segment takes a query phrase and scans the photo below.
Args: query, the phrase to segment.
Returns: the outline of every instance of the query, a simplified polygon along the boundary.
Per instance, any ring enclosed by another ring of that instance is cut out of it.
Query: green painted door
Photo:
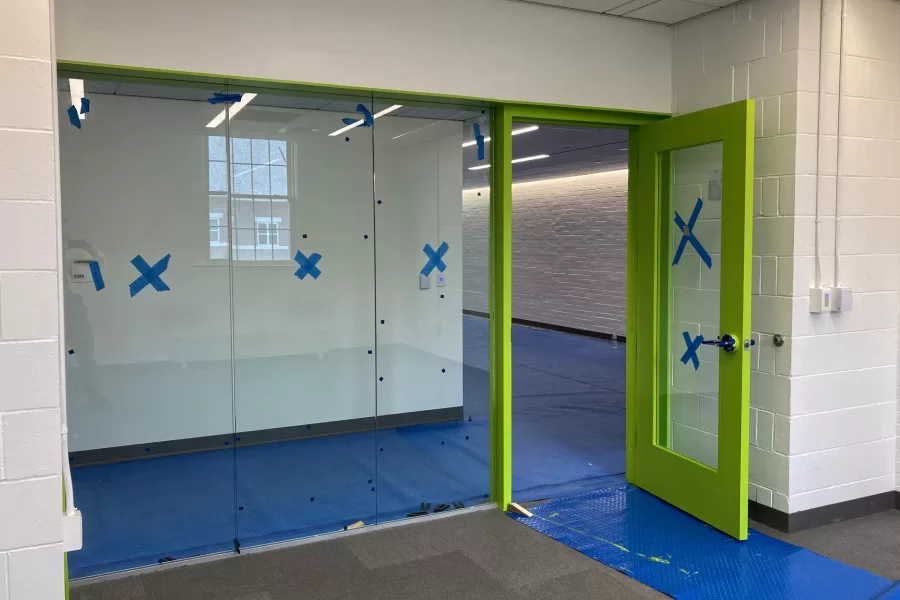
[[[636,485],[738,539],[746,540],[749,424],[749,371],[752,348],[750,323],[754,102],[743,101],[641,126],[636,132],[637,188],[629,209],[636,246],[630,304],[635,313],[635,355],[629,365],[634,375],[630,377],[628,477]]]

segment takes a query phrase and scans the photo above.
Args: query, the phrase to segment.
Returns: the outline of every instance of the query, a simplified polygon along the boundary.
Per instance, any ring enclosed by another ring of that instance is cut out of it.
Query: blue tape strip
[[[213,105],[223,103],[235,103],[240,102],[242,98],[242,94],[236,94],[214,93],[213,97],[208,99],[208,102]]]
[[[89,261],[89,267],[96,290],[99,291],[105,288],[105,283],[102,276],[99,263],[96,261]]]
[[[90,101],[88,98],[82,97],[81,100],[81,104],[80,113],[82,114],[86,114],[90,112]]]
[[[704,339],[702,335],[698,335],[692,342],[689,332],[683,332],[683,337],[687,347],[687,349],[680,359],[682,363],[687,364],[689,360],[692,362],[695,370],[699,370],[699,359],[697,355],[697,350],[703,343]]]
[[[356,110],[363,114],[363,123],[358,126],[362,127],[372,127],[374,123],[374,118],[370,111],[362,104],[358,104]],[[347,118],[343,118],[342,121],[345,125],[354,125],[360,119]]]
[[[374,118],[370,111],[362,104],[358,104],[357,111],[362,113],[364,117],[364,122],[363,126],[368,127],[372,127],[374,123]]]
[[[67,109],[67,112],[71,125],[81,130],[81,120],[77,108],[73,105]]]
[[[449,249],[447,242],[442,242],[436,251],[428,244],[424,245],[423,252],[430,258],[419,272],[426,277],[430,275],[434,268],[437,268],[440,272],[444,272],[446,265],[442,259]]]
[[[677,265],[688,242],[694,247],[701,259],[708,268],[712,267],[711,259],[709,255],[695,236],[693,230],[702,208],[703,202],[698,198],[687,225],[677,211],[675,211],[674,221],[682,232],[682,238],[676,251],[672,265]]]
[[[313,253],[307,258],[299,249],[294,258],[295,262],[301,267],[293,274],[303,281],[306,275],[310,275],[313,279],[317,279],[321,275],[321,271],[316,265],[322,257],[319,253]]]
[[[763,599],[771,600],[800,600],[819,599],[866,600],[890,597],[892,581],[771,537],[750,528],[747,541],[738,541],[644,491],[624,483],[583,494],[555,499],[532,507],[533,518],[509,515],[525,525],[678,600]]]
[[[161,274],[167,270],[171,254],[167,254],[155,264],[151,268],[141,255],[138,255],[131,260],[132,265],[142,274],[136,280],[131,283],[129,287],[132,298],[149,284],[157,291],[169,291],[170,289],[160,277]]]
[[[479,123],[474,123],[473,126],[474,135],[477,146],[477,160],[484,160],[485,154],[485,139],[481,132]]]

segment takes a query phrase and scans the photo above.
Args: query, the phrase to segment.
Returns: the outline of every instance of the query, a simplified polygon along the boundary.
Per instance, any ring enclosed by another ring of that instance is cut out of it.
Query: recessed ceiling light
[[[534,131],[540,128],[538,125],[533,125],[514,130],[511,133],[513,136]],[[472,141],[464,142],[461,147],[470,147],[475,145],[477,141],[473,140]],[[491,137],[486,135],[484,142],[486,143],[491,141]]]
[[[225,119],[227,113],[228,115],[229,122],[247,105],[258,95],[254,93],[243,93],[240,101],[232,105],[228,108],[223,109],[220,113],[207,124],[206,128],[214,128],[219,126]]]
[[[619,151],[626,151],[629,149],[626,147],[624,148],[619,148]]]
[[[336,136],[349,130],[364,124],[364,119],[361,119],[329,134],[329,136]],[[402,107],[404,105],[393,105],[373,115],[373,120],[395,111]]]

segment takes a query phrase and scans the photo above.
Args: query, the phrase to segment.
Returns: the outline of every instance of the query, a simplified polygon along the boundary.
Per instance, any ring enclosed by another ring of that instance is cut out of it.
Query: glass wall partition
[[[72,578],[76,578],[460,508],[486,501],[489,490],[487,293],[490,118],[480,107],[413,103],[380,98],[228,87],[198,88],[178,82],[60,79],[61,153],[69,426],[76,502],[84,514],[84,550],[69,555]]]
[[[235,408],[237,443],[238,536],[242,545],[254,545],[343,529],[357,522],[376,522],[375,477],[375,234],[373,221],[372,126],[362,126],[375,109],[370,97],[306,96],[240,91],[245,107],[230,120],[232,179],[231,185]]]
[[[83,513],[83,550],[69,554],[70,575],[74,578],[231,549],[234,543],[235,472],[234,468],[229,270],[214,265],[210,254],[213,244],[226,241],[220,209],[212,210],[212,189],[222,198],[223,145],[210,145],[210,139],[224,139],[227,105],[207,102],[225,90],[73,79],[59,80],[62,229],[68,419],[70,454],[77,505]],[[222,161],[210,163],[210,154]]]
[[[376,254],[378,497],[379,519],[384,520],[454,509],[486,501],[489,492],[488,367],[487,340],[487,271],[488,252],[490,115],[477,107],[405,102],[375,98],[383,116],[375,121]]]

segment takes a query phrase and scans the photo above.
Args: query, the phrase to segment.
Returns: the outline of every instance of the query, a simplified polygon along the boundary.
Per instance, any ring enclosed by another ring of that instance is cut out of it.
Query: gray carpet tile
[[[652,600],[669,599],[670,597],[644,585],[631,578],[599,563],[601,568],[591,568],[572,574],[545,580],[519,588],[517,591],[524,600],[545,600],[549,598],[562,598],[568,600]]]
[[[301,597],[319,600],[391,600],[395,599],[436,600],[656,600],[667,597],[511,519],[498,511],[482,511],[373,531],[282,549],[236,556],[205,563],[176,567],[117,580],[72,586],[71,600],[294,600]],[[891,511],[789,535],[751,524],[762,532],[891,579],[900,579],[900,511]]]
[[[820,554],[895,581],[900,579],[900,511],[892,510],[880,513],[827,525],[813,529],[792,534],[785,534],[755,523],[750,523],[752,527],[766,534],[809,549]]]
[[[236,556],[206,563],[176,567],[112,581],[78,585],[72,588],[72,600],[294,600],[301,597],[322,600],[385,600],[403,598],[422,600],[520,600],[562,598],[630,599],[654,598],[650,589],[518,523],[498,511],[483,511],[300,545],[292,548]]]
[[[70,600],[147,600],[140,576],[121,579],[87,585],[73,585],[70,590]]]

